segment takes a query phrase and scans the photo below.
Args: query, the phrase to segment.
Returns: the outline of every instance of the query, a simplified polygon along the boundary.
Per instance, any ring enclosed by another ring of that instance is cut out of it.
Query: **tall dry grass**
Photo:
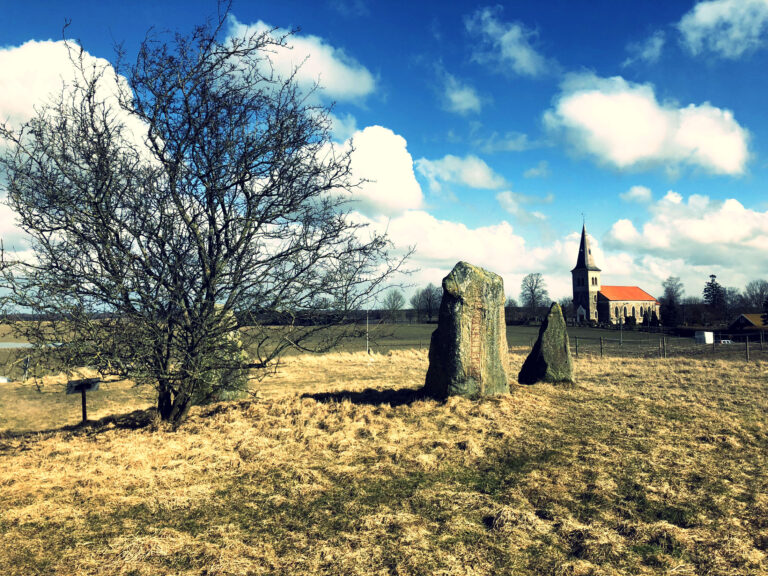
[[[381,356],[350,354],[289,358],[277,376],[260,384],[253,400],[194,410],[187,424],[175,432],[161,428],[147,411],[77,429],[0,438],[0,574],[232,574],[765,574],[768,570],[768,438],[766,380],[768,364],[701,360],[660,360],[578,359],[576,386],[514,386],[511,396],[475,401],[453,398],[444,403],[420,398],[413,390],[422,384],[427,364],[425,352],[403,351]],[[525,356],[512,354],[512,373],[516,373]]]

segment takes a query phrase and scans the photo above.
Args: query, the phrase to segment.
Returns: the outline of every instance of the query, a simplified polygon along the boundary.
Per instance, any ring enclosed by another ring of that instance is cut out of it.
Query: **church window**
[[[635,317],[636,315],[635,308],[636,307],[632,306],[632,316]]]
[[[616,306],[614,311],[615,313],[614,312],[615,317],[618,317],[619,315],[619,310],[618,306]]]

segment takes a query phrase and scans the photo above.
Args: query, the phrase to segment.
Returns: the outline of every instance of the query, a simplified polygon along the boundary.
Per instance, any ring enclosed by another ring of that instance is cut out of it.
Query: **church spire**
[[[588,236],[587,236],[585,224],[583,224],[581,239],[576,267],[572,270],[586,269],[592,271],[601,271],[595,264],[589,245]]]

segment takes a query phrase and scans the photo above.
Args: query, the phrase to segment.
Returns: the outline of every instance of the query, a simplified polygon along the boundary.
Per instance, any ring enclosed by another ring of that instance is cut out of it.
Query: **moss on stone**
[[[425,391],[435,397],[445,397],[455,395],[474,397],[508,393],[507,357],[508,353],[504,312],[504,294],[503,281],[500,276],[465,262],[459,262],[443,280],[443,295],[440,308],[438,328],[433,332],[430,344],[429,359],[430,363],[426,378]]]
[[[541,326],[538,338],[525,362],[518,376],[518,382],[522,384],[533,384],[539,381],[557,383],[561,382],[568,383],[573,383],[573,365],[566,327],[561,308],[557,303],[553,303]]]

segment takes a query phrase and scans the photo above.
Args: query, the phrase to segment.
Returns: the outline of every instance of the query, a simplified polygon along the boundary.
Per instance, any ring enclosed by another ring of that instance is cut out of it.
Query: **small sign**
[[[101,379],[99,378],[88,378],[84,379],[74,380],[68,382],[67,385],[66,394],[73,394],[90,391],[98,390]]]

